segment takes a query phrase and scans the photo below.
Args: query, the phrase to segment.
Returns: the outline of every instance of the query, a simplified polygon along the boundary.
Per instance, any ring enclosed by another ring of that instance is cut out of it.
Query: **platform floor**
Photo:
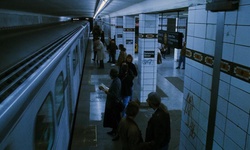
[[[93,53],[92,48],[92,40],[89,40],[88,48],[84,70],[82,78],[78,103],[76,113],[77,113],[76,118],[74,125],[74,129],[70,148],[68,149],[75,150],[117,150],[121,149],[121,145],[120,141],[112,141],[112,137],[106,133],[112,129],[108,128],[105,128],[102,126],[103,122],[103,118],[106,96],[103,92],[98,89],[99,84],[103,83],[110,86],[111,80],[108,75],[111,68],[117,66],[111,66],[111,64],[107,63],[108,57],[108,53],[105,61],[105,69],[98,69],[98,64],[92,61],[92,57]],[[171,121],[171,138],[169,150],[179,150],[180,131],[181,115],[183,96],[183,86],[184,70],[180,69],[175,69],[178,63],[174,59],[173,53],[169,54],[171,55],[167,55],[166,59],[163,59],[163,63],[158,65],[157,82],[157,92],[162,96],[162,101],[168,108],[170,113]],[[153,112],[153,110],[148,107],[146,103],[142,103],[140,108],[140,112],[135,119],[138,125],[142,132],[143,138],[145,134],[147,123],[149,119]],[[138,81],[135,77],[134,84],[134,89],[138,86]],[[138,91],[134,90],[133,97],[134,98],[138,97]],[[137,55],[134,59],[134,63],[137,64]]]

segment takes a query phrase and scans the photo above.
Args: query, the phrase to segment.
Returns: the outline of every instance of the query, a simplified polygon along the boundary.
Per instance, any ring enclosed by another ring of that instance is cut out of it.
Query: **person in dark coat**
[[[147,102],[150,108],[151,107],[155,111],[150,119],[149,118],[148,124],[146,130],[146,134],[145,141],[147,145],[148,149],[155,150],[168,150],[168,148],[171,136],[170,117],[169,113],[165,105],[161,103],[161,99],[159,95],[156,92],[152,92],[148,94]]]
[[[120,70],[119,75],[119,79],[120,77],[122,87],[121,90],[121,94],[124,107],[126,108],[128,104],[131,99],[132,93],[132,89],[134,76],[131,70],[129,70],[128,65],[125,63],[123,63]],[[122,117],[126,116],[125,115],[125,109],[122,113]]]
[[[110,62],[113,64],[117,63],[116,62],[115,55],[116,57],[116,51],[118,48],[116,44],[114,39],[111,39],[110,44],[109,43],[108,48],[109,54],[111,58]]]
[[[139,103],[136,101],[130,101],[126,109],[126,117],[122,118],[122,119],[119,124],[118,131],[122,145],[122,150],[143,150],[143,140],[141,132],[137,124],[134,120],[139,111]]]
[[[118,125],[121,119],[121,113],[116,107],[116,101],[121,101],[121,82],[119,78],[118,77],[118,72],[116,69],[112,68],[110,71],[110,76],[112,80],[112,82],[108,89],[106,89],[101,86],[99,86],[99,89],[104,91],[107,95],[105,106],[104,118],[103,123],[103,127],[107,127],[112,128],[112,131],[108,132],[109,135],[116,136],[117,132]]]
[[[126,58],[126,62],[129,68],[133,73],[134,76],[136,77],[138,74],[137,70],[133,62],[133,56],[130,54],[128,54]]]

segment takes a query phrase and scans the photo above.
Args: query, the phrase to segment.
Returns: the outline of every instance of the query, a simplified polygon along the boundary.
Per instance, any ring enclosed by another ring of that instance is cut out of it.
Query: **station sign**
[[[169,47],[174,48],[178,48],[178,49],[182,48],[182,45],[183,33],[179,32],[170,32],[163,30],[158,30],[158,42],[168,46]]]

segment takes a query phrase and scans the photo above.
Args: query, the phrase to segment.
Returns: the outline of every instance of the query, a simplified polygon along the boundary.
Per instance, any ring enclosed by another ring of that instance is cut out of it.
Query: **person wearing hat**
[[[126,108],[126,116],[120,121],[118,129],[118,134],[119,134],[122,145],[122,150],[143,150],[146,149],[142,147],[143,145],[143,140],[141,132],[137,124],[134,120],[139,111],[139,102],[138,100],[134,100],[129,102]]]
[[[154,112],[148,122],[146,130],[146,134],[145,141],[148,146],[148,149],[155,150],[168,150],[169,142],[171,137],[170,120],[170,116],[166,106],[165,105],[161,103],[161,98],[156,92],[152,92],[148,94],[147,102],[150,108],[151,108],[155,111]]]

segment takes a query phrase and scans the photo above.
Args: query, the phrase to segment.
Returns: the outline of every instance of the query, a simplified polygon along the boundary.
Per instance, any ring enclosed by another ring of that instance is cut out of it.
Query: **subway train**
[[[90,23],[86,21],[69,21],[61,23],[49,24],[20,27],[15,27],[5,30],[0,30],[0,60],[1,64],[0,71],[0,150],[39,150],[52,149],[59,150],[68,149],[70,142],[70,137],[74,120],[74,116],[76,108],[80,82],[82,76],[83,68],[90,30]]]

